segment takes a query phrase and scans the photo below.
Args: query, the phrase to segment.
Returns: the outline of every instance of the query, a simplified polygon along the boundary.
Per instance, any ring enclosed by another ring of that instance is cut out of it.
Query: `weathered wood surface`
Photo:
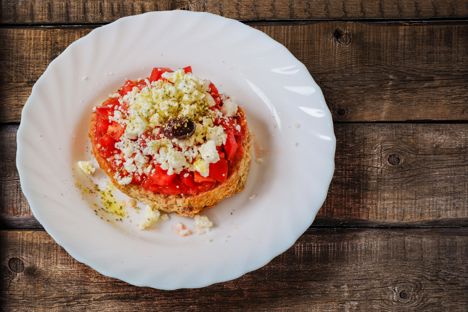
[[[375,229],[347,230],[317,229],[304,235],[293,247],[266,266],[237,280],[200,289],[167,291],[133,287],[125,283],[103,276],[86,266],[75,261],[43,231],[4,231],[0,233],[6,247],[1,256],[4,306],[7,311],[61,311],[96,310],[115,311],[156,310],[171,311],[180,310],[203,311],[208,307],[216,310],[249,309],[260,311],[466,311],[468,307],[466,295],[468,288],[468,228],[456,229],[379,230]]]
[[[352,22],[324,22],[295,25],[254,25],[283,44],[306,65],[323,90],[335,121],[392,121],[415,120],[468,120],[468,39],[468,24],[423,24],[415,25],[393,24],[372,24]],[[0,67],[4,71],[0,77],[0,95],[3,100],[0,113],[0,122],[18,122],[23,105],[30,93],[31,87],[52,59],[58,55],[73,41],[88,33],[92,28],[0,28]]]
[[[335,125],[337,144],[335,173],[328,197],[315,222],[315,226],[335,225],[348,226],[364,225],[368,226],[391,225],[397,226],[406,225],[445,225],[450,224],[456,226],[468,225],[468,124],[396,124],[392,123],[374,124],[343,123]],[[2,166],[0,171],[1,207],[1,221],[8,228],[22,227],[27,228],[34,228],[39,226],[31,214],[27,202],[21,192],[15,164],[16,144],[15,140],[16,126],[3,126],[0,130],[0,136],[2,143]]]
[[[60,24],[107,23],[124,16],[137,14],[152,11],[180,9],[213,13],[227,17],[246,21],[269,20],[321,20],[336,19],[343,20],[366,19],[427,19],[450,18],[462,18],[468,16],[468,0],[446,0],[442,1],[420,0],[317,0],[270,0],[266,1],[246,0],[222,0],[218,1],[206,0],[164,0],[160,1],[148,0],[135,0],[126,3],[122,0],[106,0],[102,1],[84,0],[67,1],[63,0],[24,0],[20,1],[12,0],[1,0],[0,22],[6,24]]]
[[[7,311],[54,311],[103,310],[108,311],[161,310],[204,310],[208,307],[218,310],[303,311],[468,311],[468,100],[468,0],[310,0],[220,0],[134,0],[75,0],[0,0],[0,123],[10,123],[0,125],[0,224],[10,230],[0,230],[1,273],[0,307]],[[30,231],[25,229],[40,228],[20,190],[15,164],[15,135],[22,108],[34,83],[49,63],[71,43],[97,26],[127,15],[166,9],[185,9],[210,12],[244,21],[268,34],[283,44],[306,65],[323,90],[334,118],[337,140],[336,169],[329,195],[314,224],[291,249],[263,268],[233,281],[201,289],[166,292],[136,287],[102,276],[90,268],[75,261],[42,230]],[[402,227],[398,229],[372,229],[368,227]]]

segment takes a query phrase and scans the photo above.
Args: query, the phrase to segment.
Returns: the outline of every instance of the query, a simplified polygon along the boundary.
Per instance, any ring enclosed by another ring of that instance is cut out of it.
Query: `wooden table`
[[[102,1],[80,0],[1,0],[0,43],[1,146],[0,153],[2,299],[4,311],[99,310],[103,311],[190,310],[249,308],[255,310],[361,311],[365,310],[468,311],[468,0],[311,0],[228,0]],[[101,275],[73,259],[47,235],[33,217],[21,192],[15,164],[15,137],[22,107],[34,83],[50,61],[63,51],[65,47],[94,28],[126,15],[176,8],[211,12],[240,20],[266,33],[283,44],[306,65],[323,90],[334,119],[337,141],[336,170],[327,200],[314,223],[293,247],[263,268],[233,281],[199,289],[166,292],[133,286]]]

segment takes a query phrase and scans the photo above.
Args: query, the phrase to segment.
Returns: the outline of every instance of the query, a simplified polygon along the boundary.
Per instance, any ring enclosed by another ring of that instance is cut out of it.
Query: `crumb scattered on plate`
[[[81,170],[83,172],[88,175],[92,175],[95,173],[96,169],[93,164],[89,161],[78,161],[78,166]]]
[[[206,216],[204,216],[196,215],[194,218],[195,226],[197,233],[202,234],[208,232],[213,226],[213,224],[211,220]]]
[[[136,207],[137,209],[137,200],[136,200],[132,198],[128,201],[129,208],[130,207],[135,209]]]
[[[143,221],[138,225],[141,230],[145,230],[149,228],[160,220],[161,214],[158,210],[153,210],[151,206],[146,206],[145,209],[144,217]]]
[[[177,223],[175,226],[175,230],[178,235],[182,237],[184,237],[188,236],[192,234],[192,232],[185,224],[181,223]]]

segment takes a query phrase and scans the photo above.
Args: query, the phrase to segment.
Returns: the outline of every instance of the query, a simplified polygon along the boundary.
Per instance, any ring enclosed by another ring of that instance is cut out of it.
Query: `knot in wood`
[[[351,42],[351,35],[350,33],[339,28],[338,28],[333,32],[333,36],[336,42],[343,45],[349,45]]]
[[[389,164],[394,165],[392,166],[396,166],[400,164],[401,162],[400,156],[397,154],[393,153],[388,156],[388,160]]]
[[[14,258],[10,258],[8,262],[8,266],[10,270],[11,271],[15,273],[20,273],[24,271],[24,262],[20,259],[16,257],[12,257]]]
[[[342,108],[338,108],[340,109],[337,109],[337,115],[340,116],[344,116],[346,114],[346,110]]]
[[[392,298],[395,303],[406,306],[418,306],[421,302],[421,297],[419,293],[421,288],[419,283],[406,282],[402,282],[396,284],[392,289],[392,294],[393,292]]]

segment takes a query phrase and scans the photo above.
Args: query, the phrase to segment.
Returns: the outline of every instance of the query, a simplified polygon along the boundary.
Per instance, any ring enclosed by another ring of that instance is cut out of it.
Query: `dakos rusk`
[[[89,132],[93,153],[99,165],[106,173],[114,185],[124,193],[159,210],[192,217],[208,207],[212,207],[221,201],[243,190],[249,173],[250,161],[251,138],[245,113],[232,99],[219,93],[213,82],[194,76],[190,67],[173,71],[167,68],[154,68],[150,76],[144,79],[126,81],[122,87],[94,110],[90,123]]]

